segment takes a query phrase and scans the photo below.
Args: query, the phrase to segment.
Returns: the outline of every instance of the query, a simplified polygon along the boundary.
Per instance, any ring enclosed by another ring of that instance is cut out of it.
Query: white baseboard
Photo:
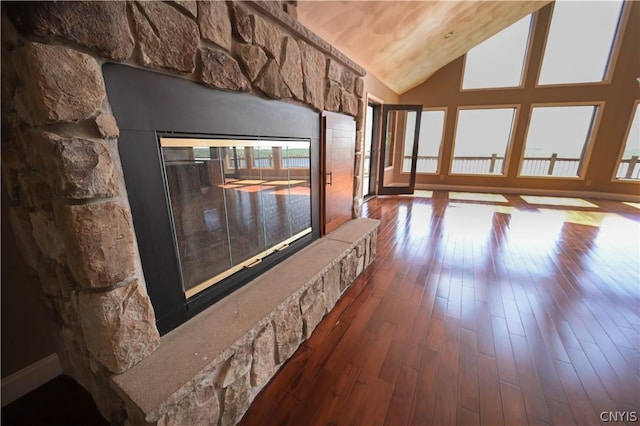
[[[1,403],[2,407],[16,400],[49,381],[54,378],[62,374],[62,369],[57,354],[51,354],[45,358],[9,376],[1,381]]]
[[[447,185],[439,184],[416,184],[416,189],[421,190],[438,190],[474,192],[506,194],[529,195],[537,195],[565,197],[584,198],[600,199],[616,201],[621,201],[640,202],[640,195],[631,195],[610,193],[581,191],[561,190],[537,189],[496,187],[480,186]]]

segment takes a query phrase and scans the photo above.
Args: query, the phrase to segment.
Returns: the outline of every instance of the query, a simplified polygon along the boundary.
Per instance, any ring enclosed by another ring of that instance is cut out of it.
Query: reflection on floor
[[[226,182],[232,182],[236,184],[248,185],[252,185],[261,184],[265,182],[264,180],[254,179],[239,180],[231,179],[225,179]]]
[[[640,203],[628,202],[624,202],[625,206],[626,205],[640,209]]]
[[[228,189],[236,189],[245,192],[256,192],[274,189],[274,186],[286,186],[287,188],[279,190],[273,193],[280,195],[286,195],[290,193],[294,193],[298,195],[310,195],[310,188],[307,180],[245,180],[225,179],[226,184],[218,185],[219,188]]]
[[[507,203],[508,201],[504,196],[499,194],[481,193],[459,192],[449,192],[449,199],[452,200],[477,201],[482,201],[503,203]]]
[[[415,190],[413,195],[411,196],[422,198],[431,198],[433,195],[433,191],[427,190]]]
[[[568,207],[599,207],[591,202],[579,198],[557,197],[535,196],[521,196],[527,203],[537,205],[548,205]]]
[[[371,200],[363,206],[364,216],[380,219],[377,259],[345,294],[310,337],[264,389],[242,421],[241,425],[279,425],[376,424],[402,425],[487,424],[492,425],[601,424],[601,412],[639,413],[640,405],[640,215],[636,207],[614,201],[588,200],[596,206],[566,209],[556,206],[533,208],[516,195],[505,195],[510,206],[458,201],[452,204],[446,192],[435,191],[432,198],[386,197]],[[55,380],[2,409],[2,425],[106,425],[84,391],[70,380]]]
[[[435,190],[431,197],[380,197],[363,204],[363,216],[381,219],[376,260],[354,284],[254,402],[241,425],[282,425],[371,424],[408,425],[481,424],[538,425],[601,424],[601,412],[640,413],[640,214],[636,208],[617,201],[590,200],[545,198],[546,204],[531,204],[527,198],[505,193],[506,205],[502,202],[452,200],[451,194]]]
[[[276,187],[265,184],[260,184],[258,185],[251,185],[241,186],[234,188],[234,189],[238,191],[249,192],[254,192],[267,191]]]
[[[224,184],[192,188],[183,183],[182,176],[178,176],[170,184],[171,205],[185,290],[189,290],[303,231],[311,226],[311,209],[309,180],[292,179],[288,181],[280,179],[225,179]]]
[[[266,181],[267,185],[272,185],[289,186],[300,185],[298,184],[306,183],[306,181],[302,180],[277,180],[273,181]]]

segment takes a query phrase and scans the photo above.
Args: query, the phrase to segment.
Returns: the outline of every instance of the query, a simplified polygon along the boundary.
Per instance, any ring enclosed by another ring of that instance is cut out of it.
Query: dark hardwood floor
[[[619,419],[633,424],[640,416],[640,219],[638,207],[610,201],[447,193],[437,192],[415,197],[374,198],[364,206],[364,216],[380,219],[377,259],[353,285],[303,345],[257,397],[241,425],[416,425],[475,424],[541,425],[600,424]]]
[[[417,197],[376,198],[364,205],[364,216],[381,219],[377,259],[350,288],[314,332],[256,398],[241,425],[440,425],[451,424],[522,425],[621,424],[606,420],[623,420],[636,425],[640,410],[640,208],[613,201],[539,198],[437,192],[419,193]],[[46,385],[3,409],[2,425],[79,425],[104,424],[90,401],[67,383]]]

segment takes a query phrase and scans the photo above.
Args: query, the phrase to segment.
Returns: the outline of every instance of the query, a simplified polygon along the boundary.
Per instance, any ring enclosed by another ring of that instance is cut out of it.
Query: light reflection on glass
[[[310,157],[310,141],[287,141],[164,138],[160,139],[167,182],[167,188],[175,232],[174,237],[179,259],[185,294],[189,297],[272,253],[281,247],[311,232]]]

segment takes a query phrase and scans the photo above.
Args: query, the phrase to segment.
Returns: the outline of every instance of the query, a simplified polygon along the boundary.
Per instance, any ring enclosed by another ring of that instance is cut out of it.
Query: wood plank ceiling
[[[462,55],[481,42],[525,16],[545,6],[550,1],[462,1],[440,0],[436,1],[299,1],[297,8],[299,21],[362,66],[396,92],[401,94],[421,84],[440,68]]]

